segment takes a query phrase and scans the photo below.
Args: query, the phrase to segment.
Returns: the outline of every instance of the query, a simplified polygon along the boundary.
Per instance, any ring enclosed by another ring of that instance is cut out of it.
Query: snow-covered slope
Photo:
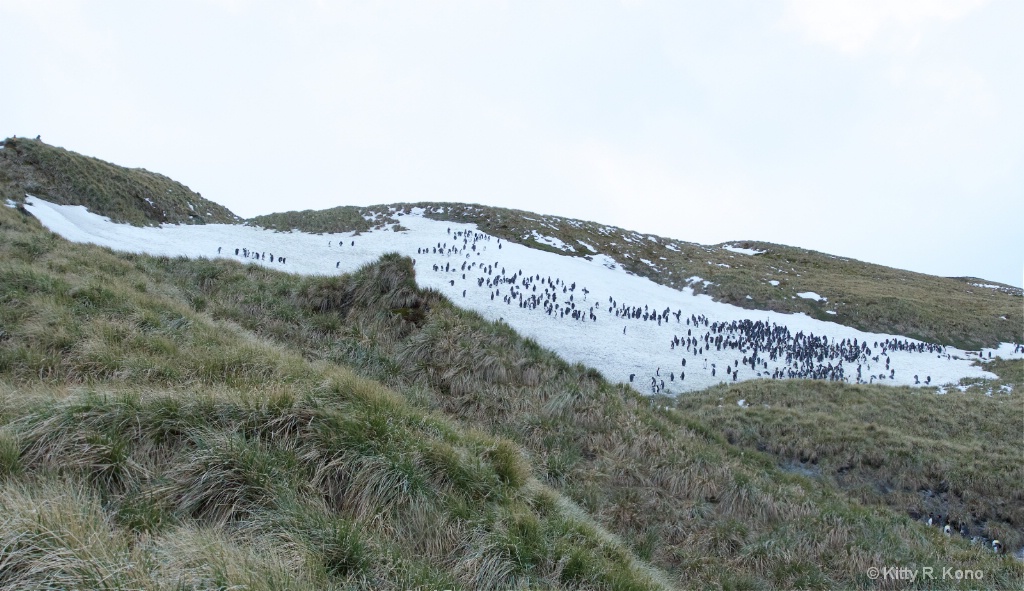
[[[945,385],[967,377],[996,377],[973,364],[979,353],[926,345],[897,335],[872,334],[798,314],[792,315],[749,310],[713,301],[688,289],[678,291],[626,273],[613,260],[600,254],[585,258],[564,256],[502,241],[478,230],[475,225],[435,221],[425,218],[415,209],[411,215],[395,214],[394,221],[407,229],[324,235],[272,231],[241,225],[169,225],[143,228],[113,223],[78,206],[60,206],[29,196],[26,208],[51,230],[73,242],[89,242],[117,250],[171,256],[224,257],[293,273],[326,275],[350,272],[388,252],[398,252],[414,258],[418,284],[440,290],[456,303],[493,320],[501,320],[572,362],[581,362],[602,372],[611,381],[631,383],[638,391],[676,393],[704,388],[716,383],[771,377],[805,376],[900,385]],[[1004,345],[980,355],[1024,358],[1020,346]]]

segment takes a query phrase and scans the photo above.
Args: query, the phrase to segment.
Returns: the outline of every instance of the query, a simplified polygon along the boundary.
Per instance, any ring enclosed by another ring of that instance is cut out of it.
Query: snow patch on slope
[[[749,255],[756,255],[764,253],[768,251],[761,250],[757,250],[745,248],[738,247],[730,245],[724,245],[723,248],[728,251],[740,254]]]
[[[60,206],[29,196],[25,205],[46,227],[72,241],[94,243],[117,250],[167,256],[225,258],[298,274],[333,275],[351,272],[391,251],[413,258],[418,285],[439,290],[459,306],[474,310],[490,320],[502,321],[573,363],[579,362],[598,369],[609,381],[629,383],[629,374],[636,375],[632,386],[647,393],[652,379],[663,380],[666,373],[686,371],[685,381],[665,379],[664,393],[672,394],[700,389],[733,379],[721,370],[713,376],[711,367],[733,366],[744,353],[707,346],[700,354],[671,347],[672,339],[693,329],[696,337],[707,330],[684,322],[695,315],[716,322],[767,322],[785,326],[794,333],[826,335],[830,342],[846,339],[872,343],[899,336],[867,333],[840,324],[819,321],[804,315],[745,309],[695,294],[690,287],[677,290],[628,273],[610,257],[600,254],[587,258],[565,256],[503,241],[480,231],[475,224],[436,221],[423,217],[423,209],[401,218],[408,232],[397,233],[380,230],[319,235],[296,232],[281,233],[250,226],[221,224],[138,227],[114,223],[79,206]],[[881,382],[892,385],[914,385],[913,375],[930,376],[933,386],[954,383],[965,377],[995,378],[973,362],[980,357],[946,346],[946,355],[923,354],[892,350],[887,353],[896,377]],[[561,310],[580,311],[583,320],[520,305],[509,290],[514,285],[522,296],[536,293],[520,285],[496,282],[510,277],[535,278],[538,288],[557,282],[556,293]],[[655,322],[619,317],[613,310],[624,305],[673,313],[668,321]],[[757,371],[741,364],[739,380],[753,379],[777,367]],[[1024,357],[1012,344],[991,351],[994,355]],[[476,250],[469,249],[457,235],[473,241]],[[865,367],[865,372],[880,373],[885,361],[880,367]],[[693,275],[687,283],[711,283]],[[260,260],[235,253],[259,253]],[[479,279],[494,280],[492,285],[479,285]]]
[[[531,233],[531,238],[540,243],[549,245],[564,251],[575,252],[575,248],[565,243],[561,240],[555,237],[546,236],[538,233],[535,229]]]

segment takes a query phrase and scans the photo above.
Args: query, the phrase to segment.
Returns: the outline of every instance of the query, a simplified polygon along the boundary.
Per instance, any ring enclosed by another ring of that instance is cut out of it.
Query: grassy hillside
[[[989,367],[1007,375],[1009,379],[977,384],[963,392],[956,390],[942,394],[935,389],[889,388],[842,386],[827,382],[756,381],[715,388],[665,403],[709,427],[733,445],[770,454],[786,469],[833,483],[864,504],[881,504],[923,519],[932,513],[968,527],[970,536],[1001,540],[1016,549],[1024,544],[1024,468],[1021,430],[1024,414],[1024,361],[992,362]]]
[[[392,255],[347,277],[303,278],[230,262],[119,255],[87,245],[72,249],[12,208],[0,208],[0,472],[4,547],[12,549],[0,585],[7,587],[178,587],[250,585],[254,588],[652,588],[666,586],[746,589],[871,587],[868,566],[951,566],[984,570],[991,589],[1024,584],[1023,565],[927,527],[884,498],[866,496],[834,479],[802,475],[780,467],[778,456],[727,435],[719,422],[607,383],[593,370],[565,363],[507,328],[456,308],[436,292],[416,288],[410,260]],[[1018,421],[1010,412],[979,415],[971,457],[985,466],[1006,461],[995,441]],[[985,506],[1012,505],[1021,486],[1019,470],[989,474],[993,484],[977,488]],[[845,405],[843,393],[900,405],[900,389],[838,387],[833,413],[857,417],[858,405]],[[896,479],[899,462],[884,460],[878,478]],[[988,528],[1011,534],[1021,526],[989,518]],[[791,387],[814,399],[817,384],[790,381]],[[859,437],[841,419],[834,429]]]
[[[256,217],[246,220],[246,224],[283,231],[287,231],[293,228],[302,228],[305,232],[316,233],[359,232],[367,231],[373,228],[375,224],[365,218],[363,208],[352,206],[342,206],[323,210],[307,210],[277,213]],[[376,226],[381,227],[381,223]]]
[[[511,441],[462,425],[411,404],[400,395],[337,364],[304,359],[300,352],[223,320],[150,267],[172,264],[203,273],[204,264],[117,256],[93,247],[71,249],[13,209],[0,207],[0,212],[0,431],[0,589],[65,588],[429,589],[434,588],[664,588],[663,575],[638,560],[624,544],[560,493],[536,479],[524,452]],[[404,306],[413,294],[401,278],[367,269],[360,278],[390,306]]]
[[[60,204],[86,206],[90,211],[109,217],[115,221],[139,226],[166,223],[234,223],[240,219],[224,207],[205,199],[185,186],[162,175],[141,169],[129,169],[30,139],[8,137],[0,150],[0,201],[9,200],[20,202],[29,194]]]

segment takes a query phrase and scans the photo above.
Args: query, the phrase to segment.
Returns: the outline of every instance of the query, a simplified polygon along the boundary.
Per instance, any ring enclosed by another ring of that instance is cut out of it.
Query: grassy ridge
[[[993,282],[962,278],[941,278],[772,243],[741,241],[734,245],[765,252],[752,256],[703,245],[634,232],[601,224],[502,208],[454,203],[420,203],[370,206],[357,211],[347,207],[341,217],[337,209],[273,214],[250,221],[260,226],[282,230],[296,229],[318,232],[364,231],[372,225],[363,216],[377,215],[374,224],[382,226],[414,207],[423,207],[428,218],[476,224],[490,234],[535,248],[572,256],[586,256],[593,253],[582,242],[613,258],[629,272],[678,289],[689,286],[720,301],[747,308],[806,314],[814,318],[848,325],[865,331],[904,335],[930,342],[947,344],[970,350],[997,345],[1002,342],[1020,342],[1024,316],[1021,289],[1009,286],[981,287],[972,284]],[[535,240],[534,232],[559,239],[575,249],[563,251]],[[827,298],[828,302],[818,302],[795,295],[811,290]],[[707,285],[689,280],[695,276],[711,282]]]
[[[140,226],[164,223],[234,223],[241,220],[225,207],[205,199],[185,186],[162,175],[141,169],[129,169],[30,139],[8,137],[0,150],[0,198],[21,202],[29,194],[61,204],[86,206],[92,212],[109,217],[115,221]]]
[[[246,220],[246,224],[287,232],[293,229],[301,228],[304,232],[315,233],[361,232],[371,230],[374,226],[364,217],[362,208],[351,206],[342,206],[319,211],[309,210],[277,213],[259,216]]]

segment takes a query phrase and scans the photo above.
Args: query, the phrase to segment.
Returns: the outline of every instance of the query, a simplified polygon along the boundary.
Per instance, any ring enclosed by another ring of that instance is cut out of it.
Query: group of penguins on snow
[[[234,255],[253,260],[266,261],[269,259],[269,262],[274,263],[276,259],[277,264],[286,264],[288,258],[280,256],[275,259],[273,253],[268,253],[264,251],[251,250],[247,248],[234,248]],[[337,243],[338,248],[344,246],[343,242],[339,240]],[[217,252],[218,256],[222,254],[222,247],[218,247]],[[336,261],[336,268],[340,267],[340,261]],[[333,241],[328,241],[328,247],[332,246]],[[351,241],[351,246],[355,246],[355,242]]]
[[[596,312],[600,311],[595,304],[584,304],[589,293],[587,288],[580,289],[578,293],[576,283],[567,283],[558,278],[543,277],[539,274],[525,276],[521,269],[508,276],[506,269],[497,261],[491,263],[467,260],[459,263],[433,263],[432,268],[435,272],[460,274],[462,280],[467,280],[467,273],[473,275],[477,288],[488,287],[490,300],[500,298],[503,303],[531,310],[541,309],[547,315],[554,318],[596,322],[598,318]],[[477,248],[478,241],[489,241],[491,236],[479,232],[459,231],[452,233],[449,228],[449,233],[455,241],[452,245],[442,242],[426,247],[417,247],[417,254],[440,255],[448,257],[464,255],[469,260],[474,251],[478,256],[482,254]],[[457,279],[450,279],[448,284],[454,287]],[[501,240],[497,239],[498,250],[502,248]],[[467,297],[467,290],[463,290],[462,297]],[[577,295],[583,296],[580,300],[575,299]]]
[[[974,544],[981,544],[985,543],[992,548],[995,553],[1002,554],[1007,551],[1000,540],[994,539],[987,543],[987,539],[979,535],[972,536],[969,527],[966,523],[952,521],[939,515],[929,513],[928,517],[924,521],[929,526],[940,528],[946,536],[951,536],[957,534],[961,535],[963,538],[968,539]]]
[[[747,319],[729,322],[712,322],[704,315],[683,316],[683,310],[656,310],[650,307],[620,303],[610,295],[606,305],[586,301],[590,291],[560,278],[535,274],[527,275],[520,269],[509,274],[499,261],[487,262],[472,259],[472,255],[481,256],[492,236],[476,231],[453,231],[447,228],[451,240],[417,248],[417,255],[439,255],[447,258],[458,257],[460,262],[432,263],[433,271],[459,277],[446,281],[454,288],[458,279],[475,283],[477,288],[487,287],[490,299],[529,310],[539,310],[553,319],[597,322],[602,312],[628,322],[622,327],[625,335],[630,322],[674,323],[687,326],[686,334],[674,335],[669,343],[669,350],[683,349],[680,369],[663,376],[657,367],[649,385],[653,393],[665,391],[667,376],[669,383],[686,379],[687,355],[695,361],[703,357],[702,370],[716,378],[720,369],[716,362],[708,363],[706,353],[736,352],[732,363],[725,362],[723,380],[738,381],[741,368],[760,378],[783,379],[814,379],[863,383],[896,379],[889,354],[894,351],[948,356],[941,345],[891,338],[870,345],[855,338],[838,340],[802,332],[792,333],[787,326]],[[234,255],[275,263],[274,254],[236,247]],[[931,377],[914,375],[914,385],[931,385]],[[1024,345],[1017,344],[1014,352],[1024,352]],[[278,257],[275,262],[285,265],[286,257]],[[629,382],[634,384],[637,375],[631,372]],[[502,248],[501,239],[496,239],[498,250]],[[855,374],[847,365],[856,365]],[[872,363],[880,367],[874,374]],[[466,297],[468,290],[462,289],[462,297]],[[339,239],[337,247],[345,246]]]
[[[559,278],[537,274],[526,275],[520,268],[510,273],[500,262],[464,260],[460,262],[436,262],[430,267],[437,273],[458,276],[446,282],[454,288],[459,281],[470,281],[478,288],[487,288],[490,299],[529,310],[540,310],[551,318],[597,322],[601,314],[627,321],[686,324],[686,335],[674,335],[669,344],[669,350],[684,349],[680,370],[661,375],[659,366],[651,377],[650,388],[655,394],[665,389],[666,382],[685,381],[687,356],[699,359],[708,352],[735,351],[738,357],[724,367],[725,380],[738,381],[741,365],[759,377],[778,379],[800,378],[845,381],[867,383],[896,378],[889,354],[894,351],[927,354],[945,355],[944,346],[893,338],[871,344],[854,339],[838,340],[801,332],[793,334],[787,326],[759,321],[712,322],[704,315],[683,316],[683,310],[654,310],[650,306],[628,305],[609,296],[607,304],[587,301],[588,289]],[[417,249],[417,254],[471,259],[473,253],[480,254],[477,242],[490,240],[491,236],[477,232],[449,231],[454,243],[442,242]],[[702,369],[717,377],[720,368],[705,357]],[[915,384],[931,385],[931,376],[915,376]],[[873,367],[872,363],[885,366],[885,371],[866,375]],[[850,375],[844,364],[856,364],[856,374]],[[635,384],[636,374],[629,374],[629,381]],[[468,289],[463,289],[461,297],[467,297]],[[627,323],[623,328],[623,335],[629,330]],[[769,361],[776,367],[770,370]]]
[[[856,364],[856,383],[872,383],[876,380],[895,379],[895,369],[891,367],[890,353],[894,351],[944,355],[944,347],[928,343],[917,343],[904,339],[887,339],[873,344],[876,355],[866,341],[862,342],[855,338],[838,340],[799,331],[794,335],[787,326],[746,319],[738,321],[710,323],[707,318],[691,316],[686,323],[707,329],[701,335],[693,336],[693,328],[688,329],[686,335],[674,335],[670,342],[670,349],[685,348],[686,353],[701,356],[707,351],[733,350],[744,356],[725,368],[726,374],[737,382],[740,363],[745,369],[748,364],[756,376],[775,379],[815,379],[833,381],[849,381],[844,364]],[[871,362],[881,364],[884,356],[885,371],[865,377],[864,369],[872,370]],[[716,376],[717,366],[711,363],[711,375]],[[923,383],[929,386],[932,377],[925,376]],[[920,385],[923,380],[915,374],[915,384]],[[770,370],[769,362],[776,366]]]
[[[234,251],[235,256],[239,256],[250,259],[265,261],[269,258],[269,262],[273,263],[275,262],[275,258],[273,254],[262,251],[251,250],[247,248],[235,248]],[[277,263],[282,264],[286,264],[286,257],[282,257],[278,256],[276,260]],[[218,247],[217,251],[218,255],[222,254],[222,247]]]

